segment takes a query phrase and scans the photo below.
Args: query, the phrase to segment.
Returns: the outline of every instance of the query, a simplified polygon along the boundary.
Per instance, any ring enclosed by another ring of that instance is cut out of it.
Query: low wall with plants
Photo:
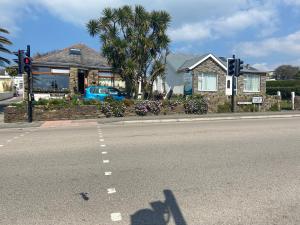
[[[33,111],[33,121],[40,121],[62,120],[75,119],[91,119],[107,117],[119,117],[138,116],[161,115],[184,114],[205,114],[208,110],[208,106],[206,102],[202,97],[198,96],[199,97],[194,97],[184,100],[162,100],[152,101],[148,100],[142,101],[135,101],[127,99],[123,101],[115,101],[108,98],[104,102],[94,101],[84,101],[76,98],[71,100],[61,99],[41,100],[34,102]],[[5,108],[4,115],[4,122],[8,123],[17,122],[24,122],[27,120],[26,109],[26,103],[17,103]]]

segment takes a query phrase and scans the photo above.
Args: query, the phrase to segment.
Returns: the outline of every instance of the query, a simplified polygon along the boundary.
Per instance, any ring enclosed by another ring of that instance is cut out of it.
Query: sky
[[[26,44],[30,44],[33,53],[42,53],[67,47],[77,43],[83,43],[97,50],[101,49],[99,38],[90,37],[86,29],[86,23],[91,19],[95,19],[100,17],[104,8],[109,7],[119,7],[125,5],[142,5],[148,10],[164,10],[170,13],[172,20],[168,33],[171,39],[171,52],[197,54],[212,53],[218,56],[230,57],[234,54],[238,57],[260,69],[271,70],[282,64],[288,64],[300,66],[300,0],[166,0],[34,0],[0,0],[0,26],[10,31],[10,36],[5,35],[14,43],[10,50],[26,49]]]

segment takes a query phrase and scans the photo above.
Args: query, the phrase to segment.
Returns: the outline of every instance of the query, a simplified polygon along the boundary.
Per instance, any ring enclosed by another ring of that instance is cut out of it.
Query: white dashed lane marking
[[[121,213],[111,213],[111,220],[114,222],[123,220],[122,219]]]
[[[111,188],[107,189],[107,191],[108,194],[112,194],[116,193],[116,189],[114,188]]]
[[[102,144],[101,147],[106,147],[106,145],[104,144]]]
[[[111,176],[112,174],[112,172],[105,172],[105,176]]]
[[[103,160],[103,163],[106,164],[110,162],[109,160]]]
[[[104,142],[104,139],[100,139],[100,142]]]
[[[3,147],[5,145],[0,145],[0,147]]]
[[[103,151],[102,153],[103,155],[107,154],[107,152]]]

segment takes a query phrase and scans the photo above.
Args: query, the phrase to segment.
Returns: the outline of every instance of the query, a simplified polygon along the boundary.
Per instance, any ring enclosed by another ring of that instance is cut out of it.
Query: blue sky
[[[20,48],[25,48],[26,44],[31,44],[33,53],[41,53],[70,46],[76,43],[84,43],[97,50],[101,49],[98,38],[91,38],[86,31],[85,24],[89,19],[98,18],[105,7],[117,7],[127,4],[141,4],[149,10],[166,10],[172,15],[172,23],[169,30],[169,34],[172,40],[171,47],[172,52],[180,52],[198,54],[210,52],[220,56],[230,56],[234,53],[248,63],[252,64],[261,69],[273,69],[279,65],[284,64],[300,65],[300,0],[187,0],[183,1],[165,0],[83,0],[0,0],[0,26],[12,31],[9,37],[14,43],[10,50],[16,50]]]

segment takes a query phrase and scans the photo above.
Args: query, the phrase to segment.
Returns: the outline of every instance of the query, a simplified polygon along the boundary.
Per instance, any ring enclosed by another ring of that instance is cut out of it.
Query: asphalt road
[[[0,224],[11,225],[44,224],[50,225],[69,224],[107,225],[111,224],[138,225],[246,225],[250,224],[265,225],[300,225],[300,118],[285,119],[249,120],[181,123],[114,125],[110,124],[101,125],[93,121],[61,122],[49,122],[38,128],[0,129]]]

